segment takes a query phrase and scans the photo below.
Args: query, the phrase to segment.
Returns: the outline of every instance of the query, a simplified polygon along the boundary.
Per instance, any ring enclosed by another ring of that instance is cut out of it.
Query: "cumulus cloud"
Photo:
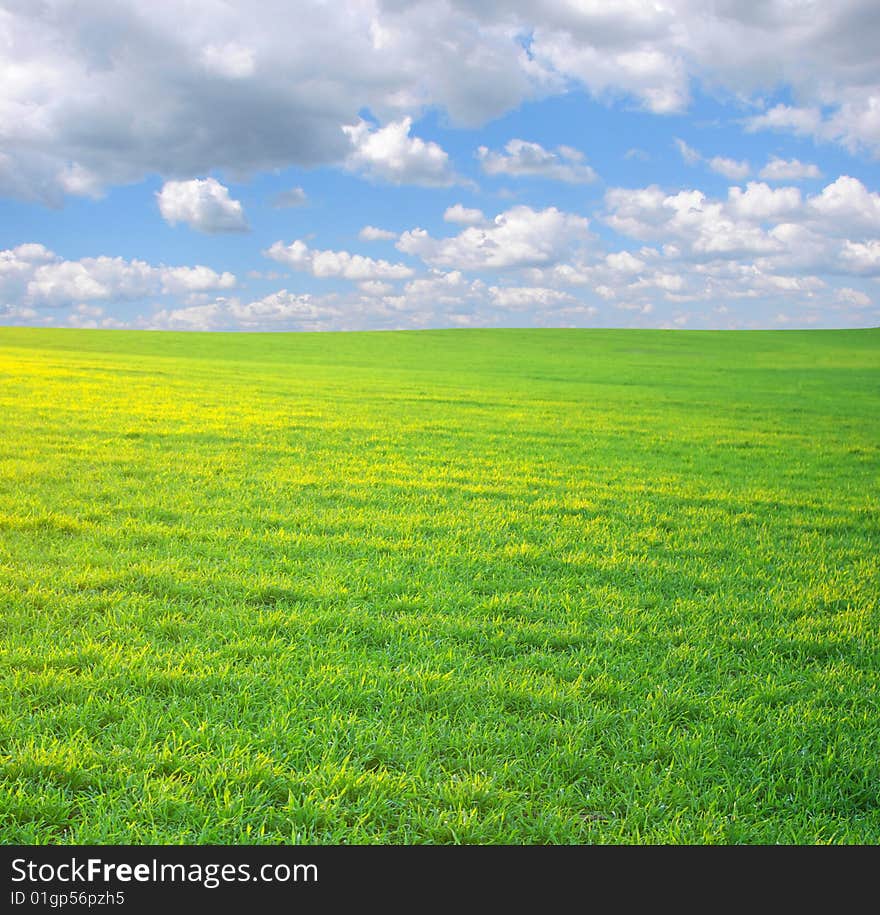
[[[636,289],[645,288],[663,290],[669,293],[677,293],[684,289],[686,283],[684,277],[679,274],[659,271],[656,271],[647,276],[641,277],[630,287]]]
[[[593,319],[599,310],[565,291],[551,288],[510,285],[490,286],[457,270],[429,269],[426,274],[412,279],[397,291],[389,284],[378,281],[365,281],[349,292],[318,295],[280,290],[250,301],[233,298],[221,298],[185,307],[170,307],[159,309],[135,322],[135,326],[159,329],[217,330],[303,330],[422,327],[427,326],[481,326],[503,324],[516,314],[515,324],[532,323],[538,325],[579,324]]]
[[[207,331],[228,329],[229,324],[228,311],[220,301],[208,304],[188,306],[183,308],[162,309],[155,312],[150,320],[143,323],[147,329],[185,330],[192,331]]]
[[[263,252],[265,256],[299,270],[310,273],[314,276],[324,278],[339,277],[355,281],[397,279],[407,278],[413,275],[413,270],[402,263],[393,264],[385,260],[375,259],[345,251],[321,250],[311,249],[304,241],[296,240],[287,246],[279,240]]]
[[[779,104],[765,112],[748,119],[746,125],[748,130],[753,132],[761,130],[780,130],[790,132],[799,135],[814,135],[818,133],[822,122],[822,113],[817,107],[801,107]]]
[[[763,113],[746,119],[746,130],[753,132],[763,130],[790,132],[800,136],[808,136],[820,141],[835,142],[855,153],[866,151],[880,156],[880,78],[876,77],[872,87],[845,87],[835,100],[837,107],[825,113],[819,106],[798,107],[780,104]]]
[[[586,218],[561,211],[553,206],[539,211],[526,206],[517,206],[496,216],[492,223],[484,227],[470,226],[456,236],[439,239],[433,238],[425,229],[417,228],[402,234],[397,244],[398,249],[405,253],[417,256],[431,266],[445,269],[464,270],[511,269],[552,264],[564,259],[575,243],[588,238],[588,223]]]
[[[849,176],[841,176],[807,201],[810,214],[819,219],[826,230],[847,233],[862,231],[872,232],[880,234],[880,194],[868,190],[859,180]]]
[[[121,299],[125,300],[143,298],[155,288],[157,278],[155,269],[145,262],[137,260],[127,261],[118,257],[83,258],[79,261],[59,261],[38,266],[34,271],[26,286],[26,299],[31,303],[52,306],[60,306],[76,301]]]
[[[405,285],[404,291],[395,295],[392,285],[378,281],[363,281],[352,293],[317,295],[293,292],[282,289],[251,301],[243,301],[238,298],[218,298],[213,301],[186,307],[162,308],[136,322],[136,326],[154,329],[203,330],[308,330],[418,327],[438,323],[445,325],[467,323],[475,316],[475,310],[486,305],[486,287],[478,280],[468,280],[461,273],[433,271]]]
[[[121,328],[126,326],[124,322],[120,321],[112,315],[106,315],[103,307],[80,303],[74,307],[72,311],[58,320],[57,325],[82,328],[105,329]]]
[[[368,111],[389,128],[432,108],[444,112],[453,124],[478,125],[527,101],[579,87],[612,104],[621,99],[660,115],[688,107],[694,84],[721,89],[759,106],[785,88],[792,104],[772,104],[750,119],[751,130],[776,129],[840,143],[850,149],[880,152],[880,77],[875,4],[870,0],[808,5],[795,16],[788,0],[768,0],[756,14],[754,5],[730,2],[707,7],[685,0],[664,3],[456,2],[298,4],[295,30],[278,28],[280,6],[231,0],[185,17],[173,0],[119,0],[115,3],[7,3],[2,14],[3,51],[0,120],[5,125],[0,185],[2,192],[56,203],[66,194],[98,195],[104,186],[135,181],[154,173],[171,180],[223,170],[236,174],[341,162],[351,150],[351,140],[340,129]],[[384,180],[446,181],[449,177],[427,153],[397,169],[382,164],[387,155],[356,154],[356,165]]]
[[[654,311],[654,307],[653,303],[627,302],[614,303],[614,307],[620,310],[635,312],[642,315],[651,315]]]
[[[648,110],[661,115],[685,110],[690,98],[687,63],[681,49],[667,39],[675,15],[669,7],[627,4],[612,9],[601,6],[565,5],[560,4],[548,18],[556,18],[556,23],[542,22],[534,31],[530,49],[536,61],[549,68],[581,83],[597,96],[609,98],[623,94],[635,97]]]
[[[280,192],[273,197],[272,204],[276,209],[301,207],[306,205],[308,201],[308,196],[302,187],[295,187],[288,190]]]
[[[488,291],[494,305],[506,310],[519,311],[536,308],[544,309],[575,301],[574,297],[569,293],[560,290],[543,287],[511,287],[491,286]]]
[[[484,173],[495,176],[501,175],[512,177],[537,177],[571,183],[589,183],[597,179],[596,173],[590,166],[583,163],[583,154],[578,150],[565,146],[558,147],[555,152],[544,149],[540,144],[519,139],[512,139],[505,145],[503,153],[492,151],[483,145],[477,149],[477,156]]]
[[[104,309],[100,306],[90,305],[83,303],[81,303],[74,308],[76,313],[93,318],[101,317],[104,313]]]
[[[433,269],[427,275],[410,281],[404,288],[402,302],[421,307],[441,305],[442,306],[462,306],[465,302],[481,301],[486,285],[479,279],[473,280],[468,278],[459,270],[446,271]]]
[[[872,239],[865,242],[844,241],[840,254],[840,259],[846,270],[854,274],[868,275],[880,277],[880,240]]]
[[[779,157],[771,156],[767,163],[759,173],[759,177],[768,181],[795,181],[808,179],[821,178],[821,173],[817,165],[810,163],[803,163],[796,159],[785,160]]]
[[[749,182],[745,190],[740,187],[731,187],[728,192],[728,209],[738,217],[759,222],[774,219],[780,220],[798,213],[802,205],[801,192],[795,187],[786,187],[773,189],[763,182]]]
[[[347,125],[341,128],[350,141],[352,148],[346,160],[346,167],[369,178],[396,184],[407,184],[443,187],[452,185],[459,181],[451,169],[448,154],[436,143],[411,136],[412,118],[406,117],[382,127],[374,127],[362,119],[353,125]]]
[[[644,260],[634,256],[630,251],[621,251],[606,255],[605,262],[612,270],[624,274],[632,274],[637,273],[645,269],[648,266]]]
[[[291,293],[285,288],[246,303],[237,298],[220,297],[209,303],[178,308],[163,308],[142,319],[137,324],[148,329],[213,331],[222,330],[275,330],[279,329],[322,330],[341,317],[341,311],[333,298]]]
[[[225,272],[219,273],[210,268],[201,265],[194,267],[164,267],[159,270],[161,281],[162,291],[170,294],[203,292],[211,290],[228,289],[236,287],[236,278],[231,272]]]
[[[10,306],[25,307],[22,302],[27,285],[40,265],[55,262],[61,260],[51,251],[41,244],[27,243],[10,249],[0,251],[0,301],[5,301]]]
[[[446,209],[443,215],[443,219],[447,222],[463,225],[481,225],[486,222],[486,218],[484,214],[481,210],[474,208],[466,208],[461,203],[457,203]]]
[[[378,280],[367,280],[358,283],[358,289],[365,295],[371,297],[376,297],[389,296],[394,290],[393,284]]]
[[[300,4],[295,30],[278,29],[278,4],[251,4],[233,0],[185,17],[172,0],[156,0],[147,6],[132,0],[111,4],[13,4],[2,11],[3,48],[0,68],[5,91],[0,102],[0,121],[7,125],[0,165],[0,192],[58,204],[65,193],[95,195],[108,185],[134,182],[154,173],[173,180],[219,170],[241,175],[290,167],[338,163],[351,147],[340,126],[353,123],[364,109],[393,124],[437,105],[459,123],[478,123],[512,108],[548,83],[507,24],[476,27],[473,19],[439,3],[381,7],[376,4]]]
[[[849,87],[841,104],[828,118],[819,135],[820,139],[830,139],[839,143],[852,152],[868,151],[876,157],[880,155],[880,91],[876,84],[867,91],[862,87]]]
[[[171,225],[183,223],[196,230],[207,233],[240,232],[248,229],[241,203],[229,197],[229,189],[213,178],[182,181],[167,181],[157,195],[157,201],[162,217]]]
[[[26,244],[0,252],[0,300],[27,308],[57,308],[74,305],[93,307],[89,303],[103,302],[112,304],[157,296],[230,289],[236,285],[236,278],[231,272],[218,272],[206,266],[155,266],[141,260],[102,256],[67,261],[40,244]]]
[[[361,229],[358,236],[361,240],[368,241],[374,241],[391,240],[397,238],[397,233],[370,225],[366,225]]]
[[[768,254],[781,249],[781,244],[753,220],[743,218],[735,209],[735,205],[758,207],[754,194],[746,197],[734,196],[734,206],[726,206],[724,202],[710,199],[700,190],[686,190],[669,196],[655,186],[637,190],[611,189],[606,193],[607,223],[621,234],[642,240],[665,241],[665,249],[674,254],[682,247],[695,257],[737,257]]]
[[[675,138],[674,143],[685,163],[690,166],[705,163],[714,172],[732,180],[741,180],[751,175],[751,167],[747,161],[736,160],[730,157],[716,156],[707,159],[704,155],[680,138]]]
[[[56,177],[57,184],[61,191],[69,195],[94,199],[99,199],[105,194],[101,176],[77,163],[73,163],[64,166],[57,172]]]
[[[837,302],[846,306],[854,308],[866,308],[872,305],[872,299],[865,293],[859,290],[849,287],[842,287],[837,290],[835,297]]]
[[[731,158],[719,156],[714,156],[708,160],[708,164],[711,170],[731,180],[741,180],[749,176],[751,172],[751,168],[748,162],[735,160]]]
[[[580,266],[576,273],[579,281],[589,282],[601,297],[617,302],[640,303],[655,289],[669,302],[700,302],[741,300],[772,303],[786,297],[799,307],[824,301],[851,308],[869,308],[872,303],[864,292],[846,284],[829,296],[828,286],[843,277],[868,277],[880,275],[880,197],[854,178],[843,175],[817,193],[805,197],[796,186],[772,187],[763,182],[750,182],[744,187],[730,187],[726,199],[714,199],[697,190],[685,190],[669,195],[656,186],[632,189],[611,188],[606,195],[606,222],[621,235],[642,241],[656,241],[659,247],[607,255],[602,261]],[[547,277],[564,283],[566,274],[557,266]]]
[[[235,301],[231,302],[229,310],[232,316],[242,325],[264,326],[268,322],[274,323],[294,321],[301,325],[305,323],[322,322],[339,314],[339,310],[309,294],[294,294],[284,289],[246,304]]]

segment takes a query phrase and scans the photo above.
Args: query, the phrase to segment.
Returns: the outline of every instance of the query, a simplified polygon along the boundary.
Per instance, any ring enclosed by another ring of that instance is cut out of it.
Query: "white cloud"
[[[416,278],[405,285],[403,300],[411,306],[459,306],[477,300],[481,301],[486,287],[482,281],[467,279],[459,269],[446,272],[434,269],[429,272],[427,276]]]
[[[674,212],[673,208],[666,203],[672,199],[657,184],[646,187],[634,189],[618,188],[610,188],[605,195],[607,215],[606,221],[620,234],[637,238],[662,238],[665,233],[664,226],[671,218]]]
[[[855,274],[880,276],[880,240],[873,239],[866,242],[855,242],[844,240],[840,254],[840,258],[845,269]]]
[[[74,309],[76,313],[93,318],[101,317],[104,313],[104,309],[100,306],[91,305],[84,303],[80,303]]]
[[[751,168],[748,162],[744,161],[738,161],[730,158],[719,156],[715,156],[708,160],[708,164],[711,170],[731,180],[741,180],[747,177],[751,172]]]
[[[294,294],[284,289],[244,305],[235,299],[229,304],[229,312],[234,319],[245,327],[251,326],[258,327],[276,323],[293,321],[302,326],[303,323],[321,322],[339,315],[339,309],[309,294]]]
[[[389,283],[377,280],[368,280],[358,283],[358,289],[365,295],[371,297],[380,297],[390,295],[394,290],[394,286]]]
[[[41,316],[37,310],[28,306],[20,306],[0,303],[0,318],[3,324],[15,324],[22,323],[30,325],[36,323],[52,324],[54,320],[54,316]]]
[[[486,223],[486,218],[484,214],[481,210],[473,208],[466,208],[461,203],[457,203],[445,210],[443,219],[447,222],[464,225],[482,225]]]
[[[705,162],[711,170],[731,180],[741,180],[747,177],[751,172],[751,168],[748,162],[717,155],[708,159],[680,138],[675,138],[674,143],[685,163],[690,166]]]
[[[870,0],[794,6],[787,0],[769,0],[759,6],[732,1],[708,6],[689,0],[646,2],[449,2],[297,4],[295,29],[279,28],[286,11],[274,3],[256,4],[235,0],[201,6],[185,17],[174,0],[118,0],[114,3],[51,3],[6,3],[2,15],[4,50],[0,123],[5,124],[0,169],[0,190],[57,204],[65,193],[95,195],[108,185],[137,181],[154,173],[171,180],[226,170],[235,175],[340,162],[350,147],[339,125],[354,123],[363,110],[390,126],[437,109],[454,124],[478,125],[517,107],[524,101],[580,87],[611,104],[621,99],[660,114],[685,110],[694,84],[757,106],[772,101],[749,121],[752,129],[776,129],[839,143],[854,151],[880,152],[880,62],[877,54],[876,3]],[[368,156],[358,165],[386,180],[447,181],[428,154],[404,168],[383,167],[388,155]],[[771,105],[784,89],[792,104]]]
[[[679,292],[685,287],[685,279],[680,275],[675,273],[661,272],[657,272],[641,279],[635,285],[636,288],[646,288],[659,289],[669,292]]]
[[[238,298],[220,298],[188,307],[164,308],[135,322],[137,326],[155,329],[210,330],[307,330],[420,327],[438,323],[444,326],[486,322],[476,311],[487,307],[488,297],[485,285],[478,280],[468,280],[459,272],[432,271],[427,275],[407,283],[403,291],[395,295],[391,285],[378,281],[365,281],[349,294],[332,293],[324,295],[292,292],[282,289],[252,301],[243,301]]]
[[[507,287],[491,286],[488,290],[493,305],[507,310],[520,311],[531,309],[545,309],[576,301],[571,294],[562,291],[543,287]]]
[[[459,181],[452,171],[447,153],[436,143],[411,136],[412,118],[406,117],[383,126],[374,128],[364,120],[342,128],[353,146],[346,160],[347,168],[371,178],[395,184],[408,184],[443,187],[452,185]]]
[[[750,131],[767,130],[788,131],[800,136],[809,136],[819,141],[836,142],[855,153],[866,150],[880,156],[880,76],[876,76],[873,86],[852,86],[842,89],[836,96],[837,107],[826,114],[817,106],[805,107],[778,105],[763,114],[747,119],[745,128]]]
[[[174,225],[181,222],[201,232],[211,233],[247,231],[248,226],[240,202],[230,198],[228,189],[213,178],[182,181],[167,181],[157,195],[158,205],[162,216],[169,224]]]
[[[861,231],[880,233],[880,194],[868,190],[859,180],[849,176],[840,176],[817,195],[810,198],[808,202],[809,212],[821,220],[823,227],[830,231],[837,231],[846,234]]]
[[[668,250],[677,250],[678,245],[685,245],[693,257],[737,257],[772,253],[780,248],[779,243],[763,229],[730,213],[722,202],[710,200],[699,190],[685,190],[673,195],[666,195],[656,186],[637,190],[611,189],[606,193],[607,221],[617,232],[644,240],[664,240]]]
[[[63,167],[57,174],[56,179],[60,190],[67,194],[94,199],[100,199],[104,193],[103,182],[100,175],[84,167],[78,163],[71,163]]]
[[[801,209],[802,203],[800,191],[793,187],[787,187],[772,189],[767,184],[759,182],[748,182],[745,192],[739,187],[731,187],[728,191],[729,208],[737,216],[744,219],[760,222],[772,219],[781,219],[795,214]]]
[[[57,322],[61,326],[85,328],[97,328],[110,329],[127,327],[126,323],[106,314],[102,307],[80,303],[74,307],[73,311],[69,313]]]
[[[631,302],[620,302],[618,303],[614,303],[614,308],[625,311],[637,312],[642,315],[648,315],[654,312],[654,307],[653,303]]]
[[[272,202],[273,207],[278,208],[292,208],[304,206],[308,203],[308,196],[302,187],[295,187],[288,190],[280,192],[273,197]]]
[[[104,256],[83,258],[75,261],[64,260],[41,244],[26,244],[0,252],[0,298],[24,308],[43,307],[56,308],[78,304],[80,309],[94,302],[116,303],[136,300],[152,296],[233,288],[237,278],[230,272],[219,273],[204,265],[171,267],[163,265],[155,266],[143,261]],[[97,316],[80,310],[81,315]]]
[[[60,259],[52,252],[41,244],[26,243],[10,249],[0,251],[0,303],[9,308],[31,308],[24,302],[27,286],[39,265],[56,262]]]
[[[675,138],[674,142],[684,162],[688,165],[695,165],[703,160],[702,154],[688,144],[683,140],[679,138]]]
[[[762,114],[751,117],[746,124],[748,130],[752,131],[767,130],[782,130],[800,135],[814,135],[818,133],[822,122],[822,115],[820,109],[813,107],[798,107],[779,104]]]
[[[219,273],[210,268],[201,265],[194,267],[164,267],[159,270],[163,292],[172,294],[205,292],[210,290],[229,289],[236,286],[236,278],[231,272],[225,272]]]
[[[839,246],[826,232],[800,222],[788,221],[781,222],[769,229],[768,235],[778,243],[778,250],[773,254],[772,261],[761,262],[762,268],[769,266],[772,270],[813,271],[824,272],[834,270]],[[798,214],[792,214],[792,218],[798,218]]]
[[[658,5],[626,4],[612,10],[599,4],[591,6],[559,4],[556,29],[547,21],[535,29],[530,48],[532,55],[540,64],[582,83],[598,96],[612,97],[616,94],[628,94],[638,99],[647,110],[661,115],[684,110],[690,99],[686,62],[679,49],[660,38],[671,24],[669,12]]]
[[[872,300],[868,295],[861,291],[850,287],[844,287],[837,290],[835,296],[837,302],[850,307],[859,308],[866,308],[872,305]]]
[[[356,281],[406,278],[412,276],[414,270],[401,263],[393,264],[385,260],[379,260],[344,251],[322,250],[311,249],[302,240],[296,240],[287,246],[279,240],[263,252],[266,257],[321,278],[339,277]]]
[[[556,152],[546,150],[540,144],[519,139],[512,139],[505,145],[503,153],[495,152],[484,146],[478,147],[477,156],[485,173],[493,176],[502,175],[513,177],[538,177],[572,183],[589,183],[597,179],[596,173],[591,167],[583,163],[583,153],[566,146],[557,147]]]
[[[399,250],[419,257],[431,266],[448,269],[469,270],[506,269],[550,265],[563,259],[576,242],[581,242],[588,236],[588,219],[561,211],[554,207],[538,211],[526,206],[517,206],[498,215],[491,224],[485,227],[470,226],[457,235],[449,238],[437,239],[430,236],[426,230],[417,228],[402,234],[397,244]]]
[[[0,274],[4,269],[4,265],[11,265],[20,263],[29,264],[47,263],[57,260],[57,255],[42,244],[36,243],[24,243],[13,249],[0,252]]]
[[[786,296],[800,303],[811,303],[828,285],[822,274],[834,277],[880,275],[880,197],[854,178],[842,176],[818,193],[804,198],[796,187],[772,188],[764,182],[749,182],[746,188],[731,187],[726,200],[715,200],[694,189],[668,195],[656,186],[637,189],[610,189],[606,195],[606,221],[619,233],[637,239],[662,241],[661,258],[673,268],[646,270],[653,258],[640,252],[629,266],[623,252],[605,257],[605,262],[580,268],[580,273],[606,298],[627,302],[639,302],[638,292],[657,287],[668,301],[701,301],[741,299],[770,302]],[[555,267],[560,282],[565,273]]]
[[[767,163],[761,170],[758,176],[767,181],[792,181],[817,178],[821,178],[821,173],[817,165],[810,163],[803,163],[796,159],[785,160],[775,156],[771,156]]]
[[[627,274],[637,273],[645,269],[647,265],[645,261],[634,256],[629,251],[620,251],[622,252],[611,253],[605,257],[605,262],[611,269],[620,273]]]
[[[138,299],[148,295],[156,288],[157,270],[145,262],[136,260],[128,261],[118,257],[83,258],[79,261],[60,261],[38,266],[27,284],[25,297],[29,303],[58,307],[77,301],[104,300],[118,299],[125,300]]]
[[[190,292],[183,295],[182,300],[184,304],[188,306],[195,305],[202,305],[210,303],[213,298],[208,292]]]
[[[174,309],[162,309],[156,312],[149,321],[145,322],[145,326],[149,329],[157,329],[203,331],[220,330],[228,327],[228,312],[222,303],[216,302],[209,304],[192,306]]]
[[[876,84],[867,92],[864,87],[857,86],[848,88],[841,106],[827,119],[819,138],[829,138],[840,143],[852,152],[856,153],[867,150],[876,156],[880,155],[880,88]]]
[[[4,49],[0,70],[4,91],[0,103],[0,122],[7,124],[0,166],[0,191],[57,204],[64,193],[95,195],[106,185],[133,182],[153,173],[172,180],[222,169],[237,174],[339,162],[349,147],[339,125],[355,122],[359,112],[368,109],[385,122],[420,114],[430,105],[444,109],[456,123],[476,124],[510,109],[547,87],[550,76],[526,55],[513,29],[488,22],[479,28],[471,17],[435,2],[380,8],[376,3],[297,6],[295,31],[278,26],[290,12],[273,4],[249,4],[239,0],[210,5],[183,17],[173,0],[155,0],[146,7],[135,0],[112,3],[60,4],[48,16],[39,4],[8,4],[0,15]]]
[[[334,297],[292,293],[284,288],[253,301],[243,302],[238,298],[218,298],[208,303],[179,308],[163,308],[146,317],[141,317],[135,324],[146,329],[206,331],[229,330],[277,330],[281,329],[312,330],[325,330],[343,317],[342,310]]]
[[[241,79],[252,76],[255,71],[255,52],[253,48],[247,47],[234,42],[230,42],[220,45],[209,44],[203,48],[200,54],[201,64],[212,74],[230,79]]]
[[[366,225],[361,229],[358,236],[361,240],[368,241],[374,241],[391,240],[397,238],[397,233],[370,225]]]

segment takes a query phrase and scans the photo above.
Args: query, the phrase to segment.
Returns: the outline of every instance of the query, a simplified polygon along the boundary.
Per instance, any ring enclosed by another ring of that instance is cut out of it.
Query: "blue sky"
[[[877,326],[880,322],[880,55],[880,21],[873,2],[666,3],[523,2],[281,2],[106,2],[0,2],[0,324],[211,330],[321,330],[489,326],[578,326],[720,328]]]

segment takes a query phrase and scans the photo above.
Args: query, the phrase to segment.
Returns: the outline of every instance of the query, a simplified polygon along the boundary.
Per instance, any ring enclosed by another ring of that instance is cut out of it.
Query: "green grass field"
[[[398,333],[246,335],[63,331],[0,328],[0,691],[0,839],[7,843],[880,843],[880,332],[447,331]]]

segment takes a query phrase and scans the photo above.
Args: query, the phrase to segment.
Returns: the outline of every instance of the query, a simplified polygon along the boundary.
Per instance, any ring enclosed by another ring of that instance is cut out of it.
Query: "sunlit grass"
[[[220,335],[18,330],[0,329],[0,837],[5,843],[880,842],[880,571],[880,332],[754,333],[499,331],[300,335]]]

